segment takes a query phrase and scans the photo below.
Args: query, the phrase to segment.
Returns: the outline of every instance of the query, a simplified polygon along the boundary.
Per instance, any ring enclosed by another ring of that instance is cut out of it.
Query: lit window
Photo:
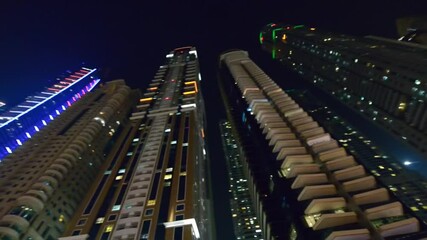
[[[133,152],[128,152],[126,156],[132,156],[133,154]]]
[[[120,176],[116,176],[115,180],[121,180],[123,177],[123,175],[118,175]]]
[[[107,233],[112,231],[114,226],[115,225],[107,225],[104,232]]]
[[[112,211],[116,211],[120,210],[121,206],[122,205],[115,205],[112,207]]]
[[[172,178],[172,174],[166,174],[164,178],[166,180],[168,180]]]
[[[149,200],[147,204],[147,206],[152,206],[156,204],[156,200]]]
[[[97,217],[95,224],[102,224],[104,221],[104,217],[99,217],[98,219]]]
[[[125,173],[126,169],[120,169],[118,172],[119,174],[124,173]]]

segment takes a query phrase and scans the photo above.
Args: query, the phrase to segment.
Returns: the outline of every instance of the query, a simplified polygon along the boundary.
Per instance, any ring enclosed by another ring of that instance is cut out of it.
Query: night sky
[[[198,49],[202,79],[202,88],[208,111],[208,142],[214,148],[220,146],[217,122],[224,114],[219,107],[222,103],[219,97],[216,80],[216,71],[218,64],[218,55],[225,50],[237,48],[247,50],[254,61],[276,80],[289,75],[261,49],[258,40],[258,33],[263,26],[272,22],[285,22],[293,24],[304,24],[324,30],[357,35],[375,35],[397,39],[395,23],[397,17],[416,15],[424,13],[421,0],[355,1],[310,1],[304,0],[292,1],[266,0],[164,1],[118,1],[114,4],[103,1],[80,1],[6,1],[0,2],[0,99],[11,105],[15,105],[66,70],[74,68],[84,61],[88,67],[99,67],[103,81],[122,78],[133,88],[143,88],[148,84],[169,51],[177,47],[192,45]],[[225,186],[223,161],[216,149],[210,148],[215,185]],[[231,220],[226,220],[227,212],[218,210],[216,218],[222,223],[216,239],[230,239]],[[226,204],[226,189],[222,188],[215,196],[216,206]]]

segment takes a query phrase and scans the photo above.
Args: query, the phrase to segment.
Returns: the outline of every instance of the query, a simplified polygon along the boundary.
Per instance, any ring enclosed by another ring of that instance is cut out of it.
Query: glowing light
[[[191,225],[192,227],[192,232],[195,238],[199,239],[200,237],[200,233],[198,229],[197,224],[194,218],[190,218],[190,219],[181,220],[169,222],[165,222],[163,223],[166,229],[167,228],[172,228],[181,227],[187,225]]]
[[[195,91],[196,92],[198,92],[198,89],[196,81],[188,81],[190,82],[185,82],[185,85],[189,85],[193,84]]]
[[[57,110],[55,111],[57,115],[61,115],[60,114],[59,110]]]
[[[49,115],[49,117],[52,121],[54,119],[52,115]]]
[[[42,101],[35,105],[31,108],[23,112],[19,112],[19,115],[16,116],[7,122],[6,122],[0,126],[4,126],[15,120],[19,119],[21,117],[25,114],[31,111],[41,105],[45,103],[54,97],[58,94],[65,91],[70,88],[78,82],[80,81],[92,73],[96,71],[96,69],[91,69],[83,68],[88,70],[87,74],[84,76],[78,78],[80,79],[74,80],[73,79],[73,83],[69,84],[68,86],[63,88],[59,91],[55,93],[47,92],[40,92],[43,94],[50,95],[49,97],[39,96],[35,96],[33,97],[43,99]]]
[[[194,54],[196,57],[197,58],[198,57],[197,52],[196,50],[190,50],[189,52],[190,54]]]
[[[196,104],[194,103],[190,104],[181,105],[181,109],[182,107],[183,109],[192,107],[196,108]]]
[[[9,147],[5,147],[7,152],[10,153],[12,153],[12,151]]]
[[[411,165],[413,163],[409,161],[404,161],[403,164],[407,166]]]
[[[175,55],[173,54],[168,54],[167,53],[166,58],[171,58]]]
[[[149,97],[151,98],[144,98],[140,99],[140,102],[145,102],[150,101],[154,98]]]
[[[95,117],[93,120],[100,122],[102,126],[105,126],[105,120],[99,117]]]
[[[283,42],[285,42],[287,38],[287,35],[285,34],[283,34],[282,39]]]
[[[195,91],[188,91],[183,93],[185,95],[195,94],[197,92]]]
[[[34,128],[37,132],[41,130],[36,126],[34,126]]]
[[[16,139],[16,141],[18,145],[22,145],[22,142],[18,139]]]
[[[420,85],[421,83],[421,81],[419,80],[415,80],[415,85]]]
[[[315,28],[310,28],[311,31],[315,31],[317,29]]]

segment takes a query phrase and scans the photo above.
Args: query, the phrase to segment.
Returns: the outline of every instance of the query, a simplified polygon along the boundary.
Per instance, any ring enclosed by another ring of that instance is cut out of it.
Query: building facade
[[[0,239],[58,239],[65,231],[93,183],[97,174],[109,158],[112,146],[128,120],[130,113],[138,98],[137,92],[129,89],[122,80],[109,82],[92,93],[87,94],[70,106],[45,127],[35,134],[11,154],[4,158],[0,166]],[[44,109],[40,112],[35,121],[45,121]],[[59,96],[62,101],[58,104],[67,104],[68,96]],[[51,97],[57,99],[51,94],[46,94],[43,99]],[[88,76],[89,71],[75,76]],[[82,84],[82,88],[86,88],[87,84]],[[35,107],[34,112],[40,111]],[[20,117],[18,121],[24,121]]]
[[[411,238],[419,238],[423,227],[419,220],[373,175],[358,161],[353,152],[348,150],[323,127],[302,107],[263,72],[248,56],[247,52],[237,50],[223,53],[220,58],[220,85],[222,96],[226,106],[229,119],[235,127],[247,164],[247,174],[253,205],[265,239],[336,239],[351,238],[356,239]]]
[[[269,24],[260,32],[260,41],[264,49],[271,52],[273,58],[278,60],[299,73],[302,77],[364,115],[372,121],[384,127],[397,136],[414,147],[425,156],[427,156],[427,111],[425,101],[427,101],[427,71],[425,67],[427,63],[427,47],[423,45],[405,42],[373,36],[357,37],[341,34],[322,32],[316,29],[299,25],[295,26],[280,24]]]
[[[248,169],[246,160],[245,160],[241,145],[235,136],[236,132],[230,122],[226,121],[221,121],[219,125],[221,133],[222,143],[226,161],[228,175],[231,211],[234,228],[235,239],[264,239],[260,225],[256,215],[250,192],[250,188],[248,180]]]
[[[91,91],[100,81],[96,76],[96,69],[83,67],[74,72],[67,72],[62,76],[57,78],[52,86],[47,87],[42,91],[26,98],[24,102],[4,112],[0,110],[0,161],[9,154],[11,153],[47,125],[51,121],[58,116],[87,93]],[[0,101],[0,108],[2,104]]]
[[[103,168],[72,221],[62,239],[212,239],[213,224],[209,183],[207,150],[205,146],[205,116],[204,105],[200,87],[200,77],[197,52],[194,47],[182,47],[174,50],[167,54],[165,64],[161,65],[135,109],[129,117],[129,125],[114,145],[115,153]]]

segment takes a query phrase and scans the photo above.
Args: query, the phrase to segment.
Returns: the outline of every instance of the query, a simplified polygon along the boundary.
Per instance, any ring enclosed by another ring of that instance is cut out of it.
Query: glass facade
[[[242,148],[234,136],[231,123],[223,120],[220,125],[223,147],[225,155],[230,186],[229,187],[231,211],[234,227],[234,232],[236,239],[264,239],[260,225],[256,215],[249,185],[245,163],[244,154],[242,154]]]
[[[89,92],[97,85],[100,80],[95,76],[96,69],[91,69],[83,67],[78,70],[73,72],[67,72],[65,76],[57,79],[55,83],[51,86],[46,88],[42,91],[26,98],[24,102],[4,112],[0,116],[0,161],[9,154],[11,153],[38,132],[45,126],[88,92]]]
[[[425,102],[427,98],[427,71],[425,67],[427,63],[427,46],[373,36],[357,37],[334,33],[322,32],[314,28],[281,24],[269,24],[260,32],[260,41],[264,49],[272,54],[272,58],[278,60],[301,75],[305,79],[332,95],[337,99],[356,110],[372,121],[388,129],[403,140],[419,150],[423,155],[427,157],[427,114]]]

